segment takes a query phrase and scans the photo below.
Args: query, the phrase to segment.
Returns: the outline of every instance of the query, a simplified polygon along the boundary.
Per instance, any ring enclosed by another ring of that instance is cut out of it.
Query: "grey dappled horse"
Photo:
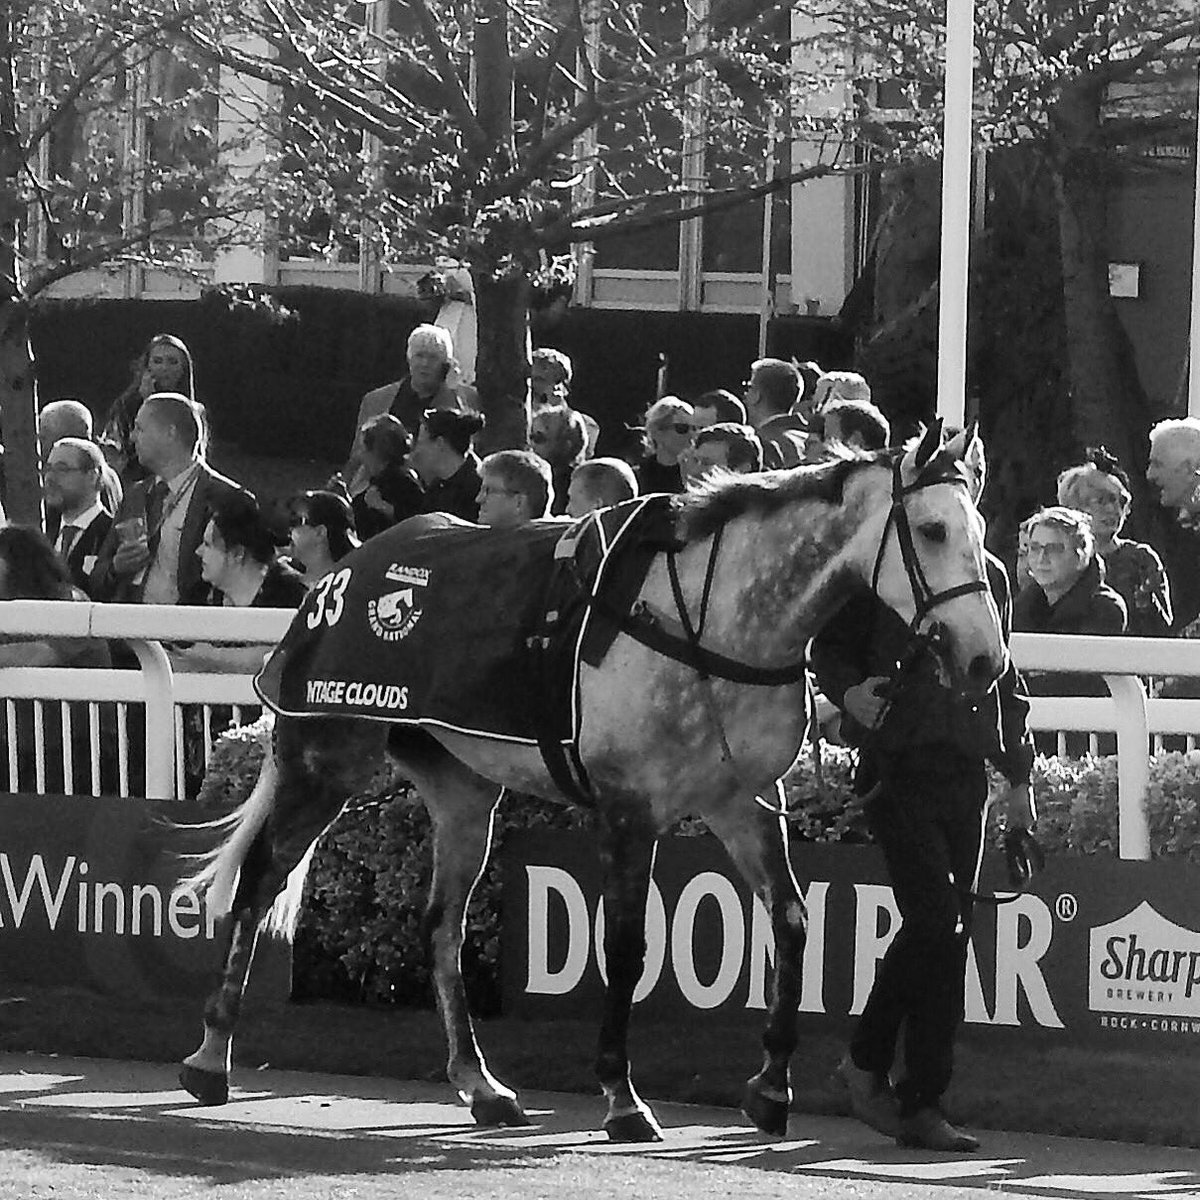
[[[582,665],[580,753],[594,793],[604,874],[606,993],[595,1068],[608,1105],[604,1128],[613,1140],[657,1141],[662,1131],[631,1081],[626,1032],[645,953],[644,916],[657,836],[686,815],[698,815],[719,838],[770,915],[776,950],[761,1069],[748,1081],[743,1110],[762,1131],[785,1134],[807,913],[790,864],[779,782],[800,752],[807,724],[805,684],[776,682],[782,665],[802,664],[806,643],[857,589],[869,588],[935,644],[950,684],[982,694],[1007,665],[1000,619],[986,583],[982,520],[970,496],[974,473],[982,470],[982,447],[972,429],[940,446],[940,426],[903,450],[847,456],[792,470],[718,479],[681,501],[681,548],[672,564],[660,553],[641,587],[640,602],[666,624],[700,625],[699,646],[714,659],[772,679],[767,685],[700,673],[622,633],[597,667]],[[205,1104],[227,1099],[232,1037],[258,931],[270,913],[285,927],[293,923],[306,861],[316,840],[389,752],[414,782],[431,815],[435,858],[426,911],[436,997],[448,1045],[448,1077],[481,1125],[522,1124],[527,1120],[514,1091],[491,1074],[475,1039],[459,963],[467,902],[489,854],[494,809],[503,788],[562,799],[537,748],[446,731],[349,719],[279,717],[256,789],[228,822],[229,835],[191,879],[230,920],[222,981],[204,1005],[204,1042],[181,1069],[182,1084]]]

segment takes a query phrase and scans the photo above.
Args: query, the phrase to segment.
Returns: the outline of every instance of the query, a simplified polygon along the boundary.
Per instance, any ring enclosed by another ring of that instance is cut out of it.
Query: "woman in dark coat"
[[[1122,634],[1128,617],[1122,597],[1105,583],[1104,563],[1096,551],[1090,518],[1081,511],[1057,506],[1040,509],[1021,526],[1027,549],[1026,563],[1032,581],[1016,597],[1013,608],[1013,632],[1068,634]],[[1108,696],[1105,680],[1095,675],[1060,672],[1028,672],[1025,677],[1030,695]],[[1068,752],[1080,754],[1087,746],[1079,734],[1067,737]],[[1043,753],[1053,752],[1052,740],[1041,734],[1035,740]]]

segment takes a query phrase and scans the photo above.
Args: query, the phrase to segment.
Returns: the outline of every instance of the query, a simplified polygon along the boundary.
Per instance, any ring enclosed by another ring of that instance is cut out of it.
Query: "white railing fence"
[[[10,601],[0,605],[0,637],[88,637],[124,641],[136,655],[140,670],[27,667],[0,668],[0,698],[4,703],[2,727],[7,747],[7,770],[0,766],[0,779],[13,791],[56,792],[53,781],[74,780],[73,790],[97,795],[106,790],[129,794],[134,779],[148,798],[174,799],[185,793],[185,712],[196,713],[205,762],[221,726],[214,725],[213,708],[232,707],[234,724],[258,711],[249,675],[174,673],[162,643],[200,640],[230,644],[271,644],[281,638],[293,614],[285,610],[272,610]],[[1111,697],[1033,697],[1030,723],[1036,730],[1057,732],[1060,745],[1068,732],[1086,732],[1094,748],[1098,734],[1115,734],[1118,759],[1121,857],[1135,860],[1149,858],[1149,832],[1143,801],[1149,781],[1149,757],[1166,736],[1179,735],[1191,750],[1200,731],[1200,700],[1148,697],[1144,677],[1200,677],[1200,641],[1016,634],[1012,642],[1014,660],[1023,671],[1055,671],[1103,675]],[[18,748],[34,761],[32,781],[18,772]],[[144,727],[144,765],[130,729],[139,723]],[[17,708],[23,702],[33,717],[24,723]],[[74,760],[86,753],[86,765]]]

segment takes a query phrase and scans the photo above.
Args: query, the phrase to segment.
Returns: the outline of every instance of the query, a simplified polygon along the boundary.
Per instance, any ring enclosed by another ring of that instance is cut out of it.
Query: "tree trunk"
[[[527,448],[529,425],[528,375],[529,365],[529,325],[528,320],[530,284],[526,275],[513,273],[497,280],[488,270],[474,273],[478,329],[476,380],[481,409],[488,425],[479,438],[480,448],[488,452],[510,448]]]
[[[1066,88],[1053,110],[1050,161],[1056,200],[1061,253],[1072,439],[1080,451],[1090,445],[1105,445],[1120,459],[1134,479],[1135,512],[1149,509],[1143,476],[1147,453],[1148,414],[1129,339],[1109,295],[1107,222],[1111,171],[1105,160],[1101,123],[1102,94],[1096,87]]]
[[[34,365],[28,335],[28,309],[22,291],[21,226],[24,215],[19,186],[24,165],[17,119],[16,96],[14,92],[14,12],[7,4],[0,16],[0,433],[3,437],[7,516],[15,522],[41,525],[41,490],[36,431],[36,389]]]
[[[10,521],[41,527],[42,503],[36,432],[36,389],[34,365],[28,334],[28,312],[26,304],[20,299],[6,298],[0,305],[0,426],[4,442],[5,510]]]

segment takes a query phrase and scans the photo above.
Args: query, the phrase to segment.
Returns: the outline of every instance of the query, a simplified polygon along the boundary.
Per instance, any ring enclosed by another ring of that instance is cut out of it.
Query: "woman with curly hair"
[[[1106,583],[1125,600],[1128,617],[1126,633],[1137,636],[1169,636],[1172,631],[1173,613],[1169,581],[1160,557],[1150,545],[1119,536],[1129,515],[1132,501],[1128,475],[1113,456],[1102,446],[1088,449],[1085,462],[1067,469],[1058,477],[1057,496],[1059,504],[1086,513],[1090,518],[1097,554],[1104,562]]]

